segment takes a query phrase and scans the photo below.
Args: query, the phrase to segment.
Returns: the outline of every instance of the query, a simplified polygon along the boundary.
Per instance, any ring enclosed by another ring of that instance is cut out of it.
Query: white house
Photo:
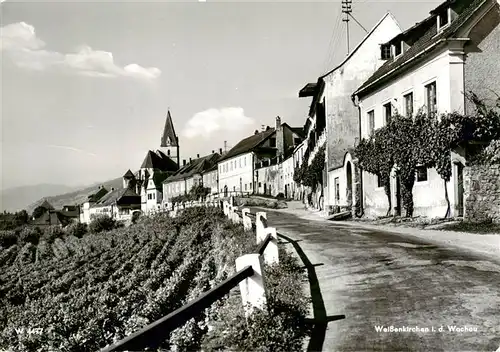
[[[392,38],[382,45],[382,53],[386,62],[353,94],[360,108],[361,136],[366,137],[374,130],[384,125],[396,110],[401,114],[413,116],[416,111],[422,107],[427,114],[436,114],[450,112],[471,113],[472,108],[465,98],[463,93],[469,91],[478,92],[480,96],[485,97],[493,91],[500,92],[500,8],[497,2],[492,0],[476,1],[457,0],[444,2],[430,13],[429,17],[402,33]],[[415,184],[413,188],[414,214],[432,217],[441,217],[445,215],[447,207],[443,181],[434,169],[426,169],[422,167],[417,170]],[[362,201],[367,216],[386,215],[389,203],[377,176],[363,172],[362,179],[363,197]],[[451,158],[453,176],[447,186],[452,216],[462,216],[464,212],[464,202],[463,171],[466,164],[463,151],[456,149]],[[396,215],[401,213],[402,204],[399,180],[395,172],[390,180],[392,213]]]
[[[116,190],[112,188],[110,192],[101,197],[98,201],[92,204],[88,210],[89,215],[87,220],[81,222],[89,223],[95,216],[106,215],[116,220],[122,221],[130,219],[134,211],[139,211],[141,208],[141,198],[134,190],[127,188],[121,188]]]
[[[191,190],[193,186],[200,184],[204,186],[204,173],[209,170],[213,170],[220,158],[220,154],[214,152],[213,150],[212,153],[202,157],[198,154],[195,160],[190,159],[187,164],[183,160],[183,167],[181,168],[174,174],[163,181],[163,193],[164,203],[169,203],[172,198],[178,196],[185,195]],[[210,185],[205,187],[213,187],[213,181]],[[212,181],[211,179],[206,181]]]
[[[391,14],[387,13],[369,32],[364,38],[347,56],[338,66],[318,79],[317,83],[311,83],[305,86],[299,93],[299,97],[313,96],[313,100],[306,125],[307,149],[306,153],[310,164],[320,147],[325,145],[325,158],[326,172],[323,178],[324,182],[323,186],[324,198],[324,209],[328,212],[334,211],[334,206],[344,206],[357,212],[356,194],[359,198],[360,191],[355,188],[356,169],[353,160],[352,152],[359,138],[359,114],[358,109],[352,102],[351,94],[383,64],[380,45],[401,32],[399,25]],[[321,200],[316,203],[321,204]]]
[[[227,196],[231,194],[247,194],[258,193],[259,183],[267,182],[266,180],[260,179],[255,171],[257,163],[268,162],[272,159],[279,157],[282,161],[285,155],[291,155],[295,146],[301,143],[303,137],[301,128],[293,128],[285,123],[281,123],[281,119],[278,115],[276,119],[275,129],[268,126],[265,131],[260,132],[256,130],[253,135],[242,140],[218,161],[219,191],[223,196]]]

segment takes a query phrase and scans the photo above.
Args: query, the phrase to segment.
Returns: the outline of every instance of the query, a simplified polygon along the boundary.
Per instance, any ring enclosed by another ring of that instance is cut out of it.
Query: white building
[[[299,97],[313,96],[313,98],[306,127],[307,149],[306,153],[310,164],[321,146],[325,145],[325,159],[326,171],[323,177],[323,189],[319,189],[317,193],[324,193],[324,211],[333,212],[337,205],[357,211],[356,196],[361,192],[355,188],[356,167],[353,163],[353,150],[359,138],[359,113],[351,98],[352,93],[384,63],[380,56],[381,50],[379,46],[402,31],[393,16],[389,12],[376,24],[364,38],[337,67],[319,78],[317,82],[306,85],[299,93]],[[315,203],[321,207],[321,195],[315,194]]]
[[[368,79],[354,94],[360,107],[361,137],[367,137],[374,130],[384,125],[396,110],[401,114],[413,116],[416,111],[421,108],[428,114],[455,112],[466,113],[473,112],[464,97],[464,92],[471,91],[488,94],[489,89],[500,92],[500,12],[498,3],[492,0],[478,1],[445,1],[431,13],[430,16],[406,31],[387,41],[382,47],[382,53],[387,62]],[[422,167],[417,170],[416,181],[413,187],[414,214],[432,217],[441,217],[445,215],[447,207],[443,181],[434,169],[426,169]],[[369,216],[385,215],[389,206],[388,198],[376,175],[363,172],[362,180],[364,212]],[[456,149],[451,158],[453,176],[447,186],[452,216],[462,216],[464,212],[464,202],[463,171],[465,164],[464,152]],[[393,173],[390,186],[392,211],[393,215],[400,215],[402,209],[401,188],[397,174]]]
[[[259,193],[259,185],[267,182],[274,183],[274,180],[266,180],[258,177],[258,173],[256,173],[256,163],[270,163],[271,159],[278,158],[282,161],[285,155],[291,155],[295,146],[302,142],[302,132],[301,128],[293,128],[285,123],[281,123],[281,118],[277,116],[275,128],[268,127],[264,132],[255,131],[254,135],[246,138],[241,141],[219,160],[218,166],[219,184],[219,191],[224,197],[233,194],[248,194]]]

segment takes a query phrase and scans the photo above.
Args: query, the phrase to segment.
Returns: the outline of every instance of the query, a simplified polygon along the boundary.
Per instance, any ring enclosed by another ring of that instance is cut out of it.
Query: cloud
[[[121,76],[152,80],[157,78],[161,75],[161,71],[157,68],[153,67],[146,68],[134,63],[121,67],[114,62],[114,58],[111,52],[96,50],[87,45],[80,46],[75,52],[69,53],[61,53],[44,49],[47,44],[37,37],[33,26],[24,22],[20,22],[7,25],[1,28],[1,39],[0,46],[1,50],[6,52],[17,66],[25,69],[36,70],[42,70],[53,68],[64,70],[86,76],[95,77],[117,77]]]
[[[213,108],[197,113],[188,121],[183,133],[188,138],[192,138],[200,136],[207,138],[211,136],[215,132],[221,131],[230,132],[235,132],[247,128],[247,126],[255,124],[255,120],[249,117],[245,116],[243,107],[228,107],[226,108],[217,109]]]
[[[69,146],[51,145],[47,145],[48,147],[62,149],[73,151],[80,153],[83,153],[94,157],[98,156],[96,154],[77,148]]]

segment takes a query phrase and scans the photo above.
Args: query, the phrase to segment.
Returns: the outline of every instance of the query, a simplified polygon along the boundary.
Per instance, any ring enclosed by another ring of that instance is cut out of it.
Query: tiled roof
[[[156,188],[158,189],[162,189],[162,185],[163,181],[173,174],[170,172],[159,172],[157,171],[153,173],[152,178]]]
[[[168,111],[164,129],[161,140],[161,147],[176,146],[178,146],[178,138],[175,132],[172,119],[170,112],[171,111]],[[167,143],[168,140],[170,140],[170,144]]]
[[[272,135],[275,133],[275,128],[269,128],[268,130],[255,134],[242,140],[237,144],[225,155],[219,160],[219,162],[239,155],[253,151],[255,149]]]
[[[47,211],[44,213],[39,217],[32,222],[33,225],[39,225],[37,226],[48,225],[65,225],[70,221],[70,217],[65,216],[62,212],[51,210],[52,211]]]
[[[159,154],[154,152],[149,150],[140,168],[150,168],[159,170],[164,171],[178,171],[178,165],[171,159],[163,154],[163,156],[157,155]]]
[[[89,195],[88,197],[88,201],[91,202],[95,202],[99,201],[102,197],[108,193],[107,189],[103,187],[99,189],[94,193]]]
[[[185,166],[180,169],[173,175],[167,178],[164,182],[165,183],[175,182],[176,181],[191,177],[196,174],[199,174],[212,168],[215,164],[216,167],[219,160],[221,156],[217,153],[213,153],[203,157],[193,160]]]
[[[405,35],[411,35],[419,38],[403,54],[396,58],[387,60],[353,95],[359,95],[368,90],[369,86],[373,85],[379,80],[381,81],[383,77],[388,78],[399,70],[405,64],[414,59],[425,50],[431,48],[431,46],[436,45],[443,39],[451,38],[456,32],[486,0],[456,0],[457,6],[463,8],[456,19],[452,21],[448,27],[438,34],[437,31],[436,15],[432,15],[405,32]]]
[[[137,199],[138,199],[138,203],[140,203],[140,197],[137,193],[132,190],[128,188],[120,188],[122,189],[115,190],[108,193],[103,197],[96,203],[92,206],[94,207],[98,207],[109,206],[115,204],[120,201],[121,198],[128,197],[133,197]]]

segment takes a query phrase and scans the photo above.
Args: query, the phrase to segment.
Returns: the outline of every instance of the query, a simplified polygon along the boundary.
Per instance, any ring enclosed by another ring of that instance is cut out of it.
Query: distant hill
[[[26,186],[11,188],[0,191],[0,211],[4,211],[15,212],[24,209],[32,203],[43,197],[75,191],[78,188],[64,185],[48,184],[37,184],[39,185]]]
[[[62,194],[42,198],[27,206],[26,209],[30,215],[33,210],[45,200],[47,200],[55,209],[59,209],[66,205],[71,205],[80,204],[86,201],[88,196],[89,195],[95,192],[98,186],[102,185],[109,191],[112,187],[116,189],[123,187],[123,181],[122,177],[121,177],[107,181],[96,183],[87,187],[76,190]]]

